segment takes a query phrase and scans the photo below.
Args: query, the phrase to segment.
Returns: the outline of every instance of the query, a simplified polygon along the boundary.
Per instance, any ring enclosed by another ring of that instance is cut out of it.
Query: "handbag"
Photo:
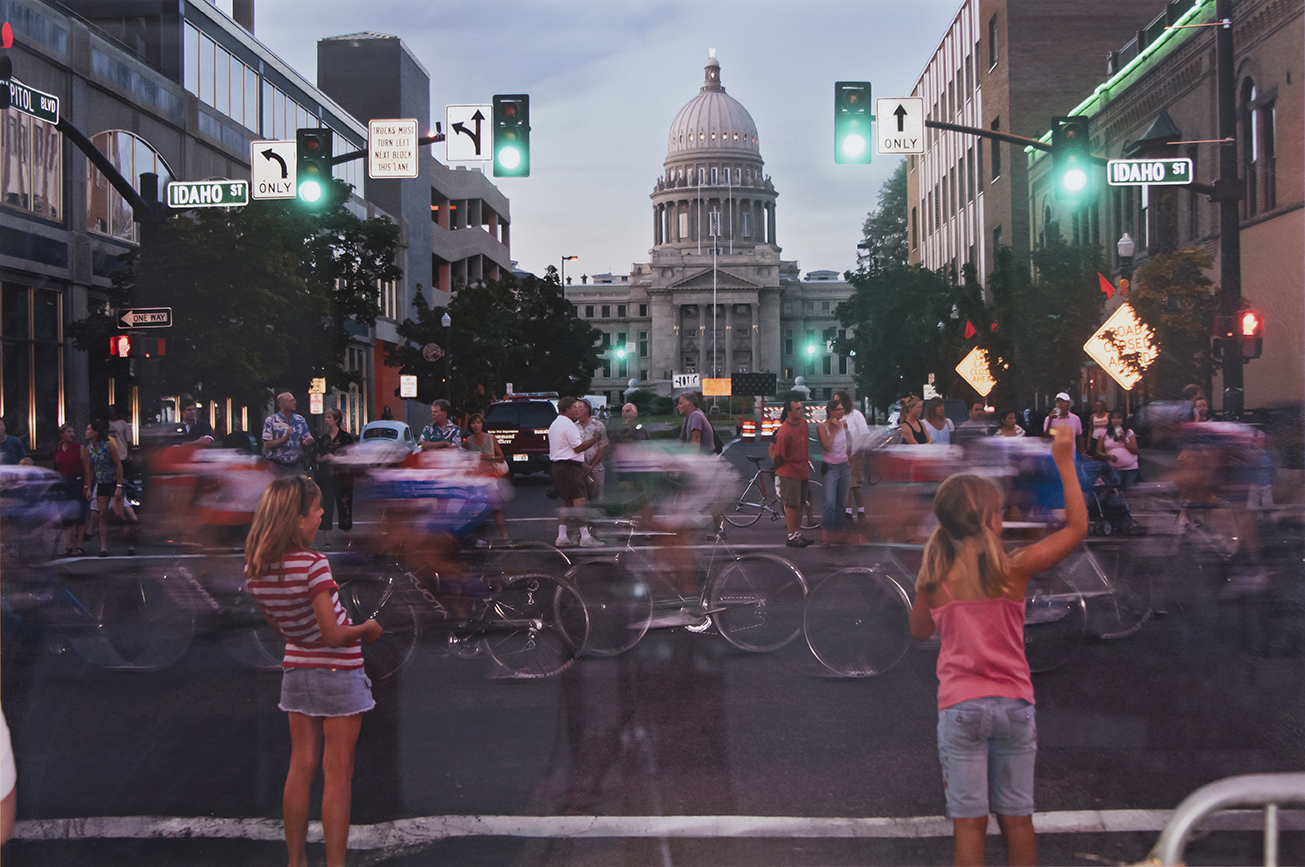
[[[829,464],[826,461],[822,460],[820,464],[820,471],[822,476],[826,476],[829,468]]]

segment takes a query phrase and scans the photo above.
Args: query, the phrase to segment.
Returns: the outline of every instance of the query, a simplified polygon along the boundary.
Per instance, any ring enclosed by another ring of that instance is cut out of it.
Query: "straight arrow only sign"
[[[880,98],[876,100],[876,152],[882,155],[924,154],[924,99],[919,97],[903,97],[899,98]]]

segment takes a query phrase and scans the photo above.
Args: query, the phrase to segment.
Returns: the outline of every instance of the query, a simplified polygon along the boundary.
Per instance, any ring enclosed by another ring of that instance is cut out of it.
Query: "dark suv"
[[[491,405],[485,415],[485,429],[494,435],[507,461],[510,475],[547,471],[549,467],[548,429],[558,414],[554,405],[546,396],[514,396]]]

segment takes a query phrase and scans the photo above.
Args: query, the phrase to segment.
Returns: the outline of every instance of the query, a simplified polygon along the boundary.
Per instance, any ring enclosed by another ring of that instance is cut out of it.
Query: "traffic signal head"
[[[130,336],[126,335],[116,335],[110,338],[110,348],[109,355],[113,358],[127,358],[131,357],[132,349],[132,340]]]
[[[1237,319],[1241,341],[1241,350],[1243,358],[1258,358],[1262,355],[1263,335],[1263,319],[1258,313],[1252,310],[1247,309],[1242,311],[1237,315]]]
[[[870,164],[872,155],[871,104],[871,82],[840,81],[835,83],[835,115],[834,120],[835,142],[835,164]]]
[[[1089,119],[1083,116],[1053,118],[1052,141],[1053,173],[1056,199],[1074,202],[1087,201],[1095,196],[1094,176],[1096,168],[1091,159],[1089,128]]]
[[[493,95],[492,100],[493,140],[493,177],[528,177],[530,173],[530,145],[529,96],[525,94]]]
[[[309,207],[319,207],[328,201],[328,191],[330,186],[333,149],[333,131],[328,128],[298,129],[296,133],[297,161],[297,199]]]

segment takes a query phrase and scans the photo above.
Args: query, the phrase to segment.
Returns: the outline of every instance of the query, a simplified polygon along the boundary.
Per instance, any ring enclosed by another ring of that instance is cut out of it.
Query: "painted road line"
[[[939,838],[952,836],[952,822],[941,816],[863,818],[740,816],[557,816],[453,815],[410,818],[369,825],[352,825],[348,847],[357,850],[387,850],[458,837],[585,838],[856,838]],[[157,839],[193,837],[277,841],[283,839],[282,823],[274,819],[140,816],[136,817],[94,817],[20,821],[14,825],[13,838],[28,841],[107,839]],[[1165,810],[1096,810],[1036,813],[1033,826],[1039,834],[1160,832],[1173,814]],[[1210,817],[1200,824],[1205,831],[1262,831],[1265,820],[1260,810],[1229,810]],[[1305,831],[1305,810],[1284,810],[1279,813],[1280,831]],[[308,841],[322,842],[321,823],[311,822]],[[995,820],[990,820],[988,834],[999,834]]]

